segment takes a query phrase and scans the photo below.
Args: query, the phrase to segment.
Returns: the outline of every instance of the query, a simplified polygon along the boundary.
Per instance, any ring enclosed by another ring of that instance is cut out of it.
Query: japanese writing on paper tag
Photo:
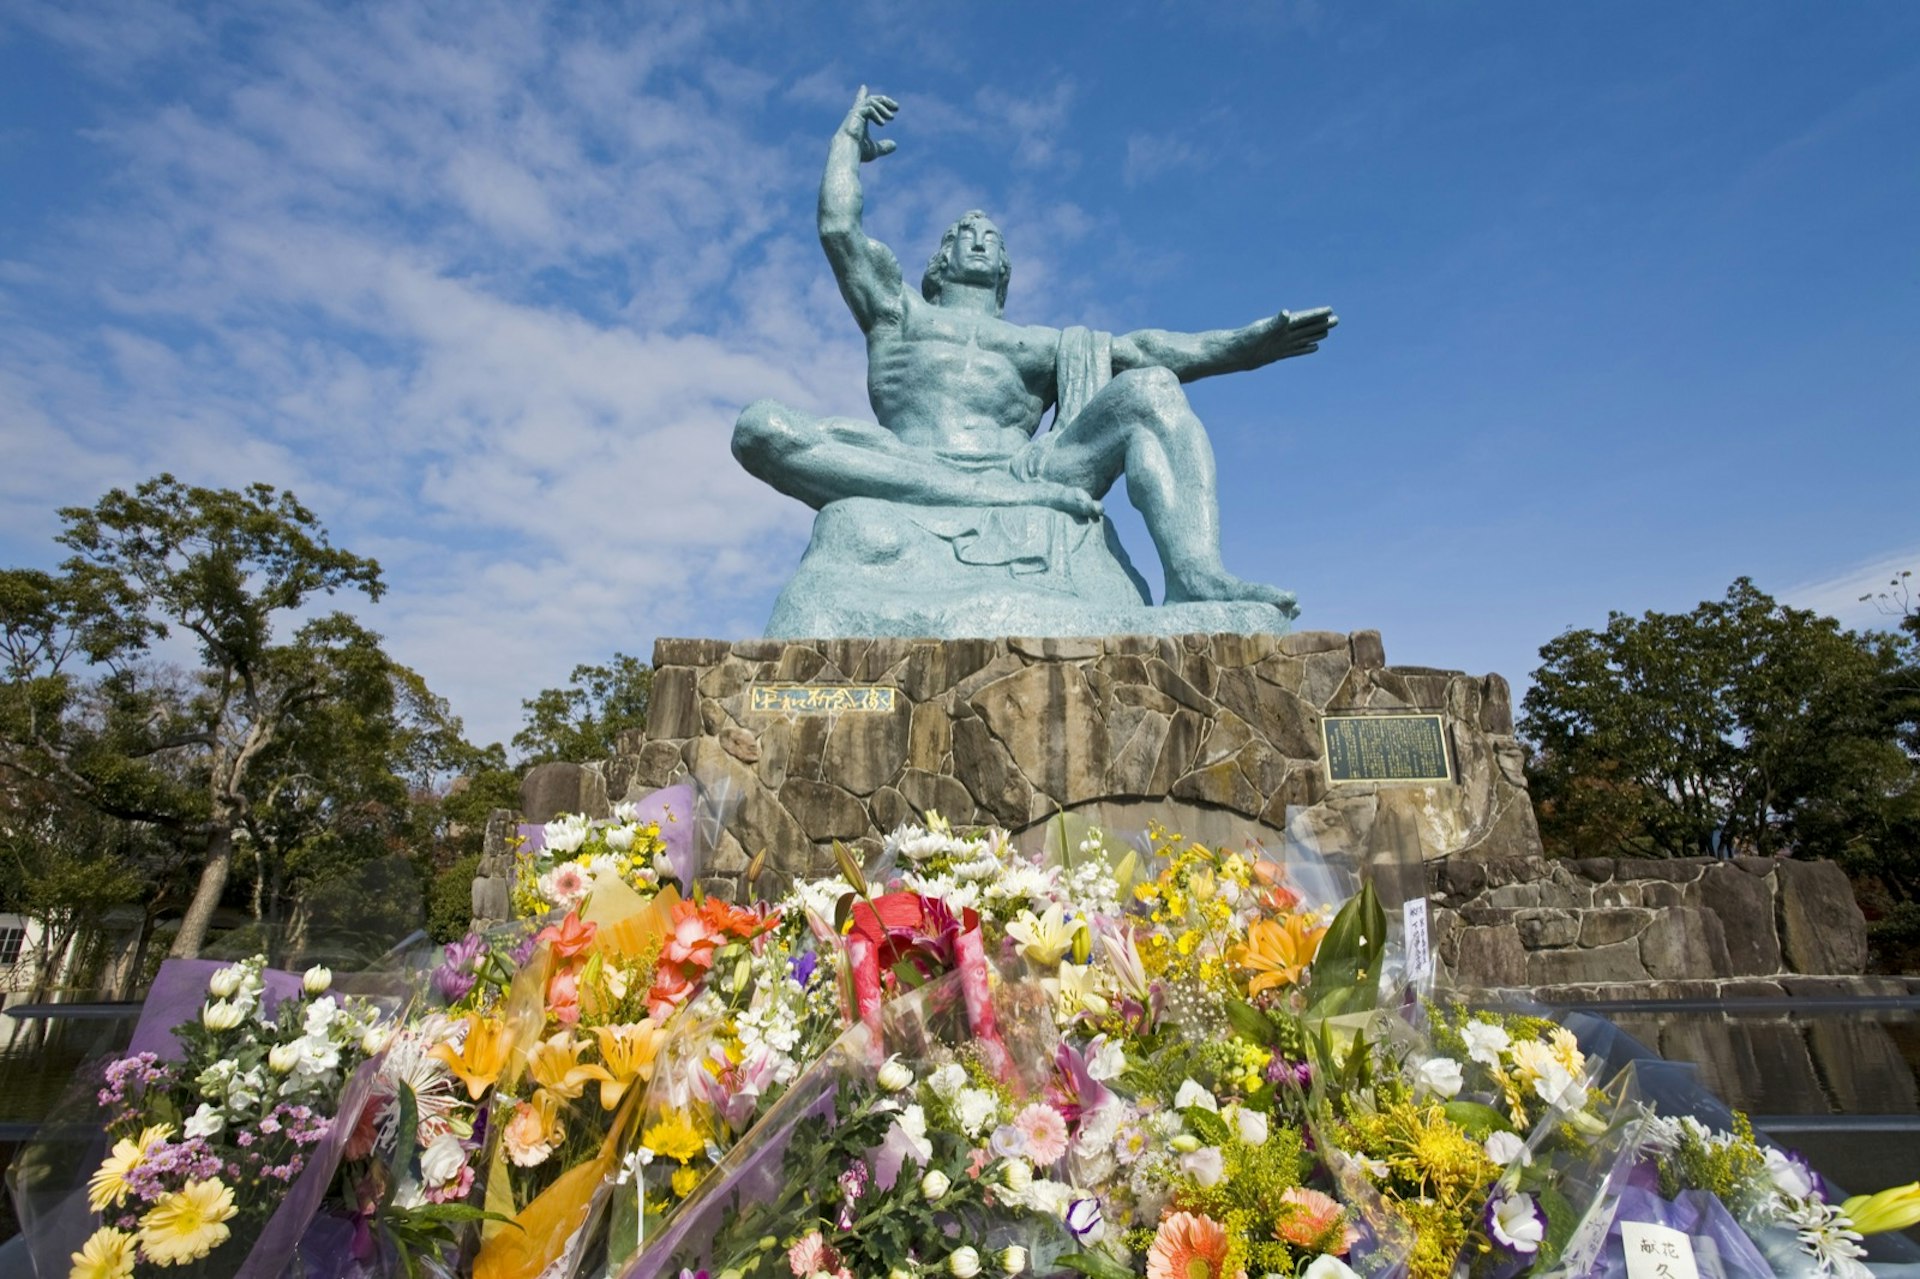
[[[1683,1232],[1669,1227],[1649,1223],[1621,1222],[1628,1279],[1699,1279],[1691,1238]]]

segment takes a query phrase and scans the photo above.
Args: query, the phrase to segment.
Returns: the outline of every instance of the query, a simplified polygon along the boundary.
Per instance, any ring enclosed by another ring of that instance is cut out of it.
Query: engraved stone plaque
[[[888,686],[833,684],[755,684],[750,687],[749,711],[753,713],[780,714],[886,713],[895,711],[898,689]]]
[[[1447,782],[1453,780],[1443,716],[1439,714],[1384,714],[1376,715],[1327,715],[1321,720],[1329,782]]]

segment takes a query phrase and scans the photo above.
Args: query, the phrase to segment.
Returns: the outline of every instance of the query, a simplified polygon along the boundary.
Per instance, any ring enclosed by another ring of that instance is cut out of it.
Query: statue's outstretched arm
[[[843,296],[864,332],[887,320],[898,320],[902,313],[902,273],[896,257],[888,247],[866,236],[862,225],[863,193],[859,178],[859,165],[893,152],[896,143],[871,139],[870,126],[886,124],[898,112],[897,104],[887,96],[869,95],[862,85],[851,110],[831,140],[819,198],[818,224],[821,241]]]
[[[1278,360],[1312,353],[1338,321],[1328,307],[1299,313],[1283,312],[1238,329],[1185,333],[1146,329],[1115,337],[1112,347],[1112,361],[1115,372],[1130,368],[1165,367],[1184,381],[1260,367]]]

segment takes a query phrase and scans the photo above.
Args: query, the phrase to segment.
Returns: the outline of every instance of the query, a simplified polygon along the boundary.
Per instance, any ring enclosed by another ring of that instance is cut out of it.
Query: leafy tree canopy
[[[63,508],[60,542],[74,552],[56,575],[15,568],[0,575],[0,629],[8,668],[0,717],[0,767],[19,779],[58,786],[106,816],[156,825],[196,852],[199,878],[174,948],[175,954],[197,954],[227,884],[237,833],[257,814],[275,752],[327,706],[361,705],[391,682],[391,668],[375,636],[342,612],[313,617],[284,642],[275,642],[275,623],[305,609],[314,596],[354,589],[377,601],[383,590],[378,563],[331,546],[317,518],[291,495],[260,483],[239,491],[194,487],[163,474],[129,492],[115,488],[91,508]],[[152,642],[174,633],[189,637],[198,665],[178,676],[148,661]]]
[[[1912,860],[1920,797],[1910,745],[1916,710],[1912,673],[1896,636],[1844,630],[1834,619],[1782,605],[1741,577],[1721,600],[1704,602],[1690,613],[1611,614],[1603,630],[1570,630],[1546,644],[1519,728],[1535,749],[1530,773],[1548,850],[1559,854],[1679,856],[1738,852],[1843,857],[1857,866],[1891,857]]]
[[[522,702],[527,726],[512,741],[526,765],[557,761],[586,762],[614,755],[618,736],[624,730],[645,728],[652,672],[642,660],[617,652],[608,665],[576,665],[565,688],[547,689]]]

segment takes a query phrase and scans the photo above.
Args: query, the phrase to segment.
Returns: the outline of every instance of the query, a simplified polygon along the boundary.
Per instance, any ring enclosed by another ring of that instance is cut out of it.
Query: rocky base
[[[1866,925],[1845,874],[1831,862],[1742,857],[1726,861],[1707,859],[1452,860],[1429,867],[1434,953],[1455,985],[1559,992],[1574,999],[1669,997],[1648,994],[1648,982],[1727,980],[1723,994],[1751,996],[1817,992],[1806,983],[1862,974],[1867,956]],[[1633,989],[1632,995],[1598,993]]]
[[[765,848],[775,871],[813,877],[832,869],[834,840],[876,849],[883,834],[934,811],[959,824],[999,824],[1018,834],[1066,810],[1118,831],[1140,830],[1152,819],[1200,840],[1239,848],[1251,837],[1278,849],[1291,839],[1350,856],[1519,857],[1540,852],[1505,680],[1421,667],[1389,667],[1377,631],[1079,639],[746,641],[662,640],[657,644],[648,731],[623,740],[621,756],[595,765],[554,764],[532,769],[522,786],[523,819],[538,822],[570,810],[604,816],[612,803],[690,776],[734,804],[708,866],[710,891],[731,893],[750,856]],[[1424,709],[1444,716],[1456,780],[1415,785],[1328,782],[1320,722],[1326,712]],[[784,712],[754,710],[754,689],[770,685],[891,690],[890,711]],[[475,888],[476,916],[504,901],[505,861],[496,858]]]

